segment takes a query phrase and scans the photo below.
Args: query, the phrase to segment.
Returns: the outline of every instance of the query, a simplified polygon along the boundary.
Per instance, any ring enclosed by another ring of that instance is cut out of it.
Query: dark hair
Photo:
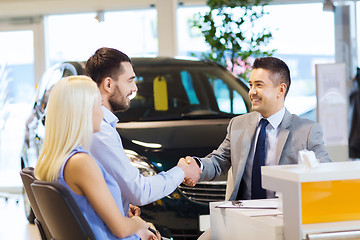
[[[86,74],[96,82],[99,87],[104,78],[110,77],[116,80],[116,76],[120,74],[122,70],[121,63],[124,62],[130,62],[131,64],[131,59],[127,55],[120,51],[112,48],[105,48],[105,47],[97,50],[88,60],[86,64],[86,68],[85,70]]]
[[[277,58],[273,57],[264,57],[255,59],[253,64],[252,69],[257,69],[261,68],[270,71],[270,78],[273,82],[275,86],[277,86],[282,83],[285,83],[287,87],[285,95],[286,96],[289,90],[291,84],[290,71],[286,63],[283,61]]]

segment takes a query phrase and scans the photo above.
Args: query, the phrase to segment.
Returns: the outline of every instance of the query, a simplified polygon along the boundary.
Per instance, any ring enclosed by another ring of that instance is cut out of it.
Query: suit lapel
[[[245,131],[244,136],[239,146],[241,146],[241,149],[240,160],[237,172],[238,173],[237,176],[239,175],[239,171],[243,170],[246,164],[251,149],[252,141],[254,137],[256,129],[256,124],[254,123],[250,123],[248,127],[247,127]]]
[[[239,159],[239,163],[234,171],[237,173],[232,176],[235,177],[234,186],[230,199],[236,199],[237,194],[246,164],[246,163],[248,159],[251,148],[253,138],[254,138],[256,127],[258,121],[259,115],[257,114],[250,114],[249,118],[244,131],[241,138],[239,138],[237,143],[235,144],[240,147],[240,154],[238,158]],[[240,127],[244,128],[244,125]]]
[[[279,127],[279,131],[276,154],[276,162],[278,166],[279,164],[280,158],[285,144],[287,139],[290,132],[289,127],[290,129],[292,119],[292,115],[288,111],[286,108],[283,120],[280,124]]]

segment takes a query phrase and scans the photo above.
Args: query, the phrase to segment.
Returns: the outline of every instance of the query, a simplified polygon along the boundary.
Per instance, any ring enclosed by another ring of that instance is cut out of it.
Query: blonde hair
[[[93,126],[92,119],[93,109],[100,96],[99,95],[96,83],[90,78],[86,76],[69,76],[61,79],[53,88],[50,94],[45,121],[45,135],[41,151],[35,170],[35,175],[38,179],[48,181],[57,181],[61,168],[66,158],[75,147],[79,145],[87,149],[90,143],[93,132]]]

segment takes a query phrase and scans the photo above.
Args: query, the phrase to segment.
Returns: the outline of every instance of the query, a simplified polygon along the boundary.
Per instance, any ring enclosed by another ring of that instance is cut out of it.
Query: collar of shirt
[[[104,118],[103,118],[105,122],[109,124],[113,127],[115,127],[117,122],[120,120],[116,117],[117,116],[110,111],[110,110],[103,106],[102,107],[104,114]]]
[[[282,108],[282,109],[268,118],[269,123],[266,129],[267,134],[266,155],[266,165],[275,165],[277,164],[276,159],[277,139],[279,130],[278,126],[279,126],[285,114],[285,107]]]
[[[269,129],[269,126],[270,124],[273,129],[277,129],[281,122],[285,114],[285,107],[283,107],[283,108],[274,114],[267,118],[267,119],[269,122],[267,129]],[[260,121],[263,117],[264,116],[260,115],[259,120]]]

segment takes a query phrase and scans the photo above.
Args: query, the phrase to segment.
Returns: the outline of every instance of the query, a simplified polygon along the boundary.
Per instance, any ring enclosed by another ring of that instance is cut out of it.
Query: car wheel
[[[24,204],[25,213],[27,220],[28,218],[29,223],[32,223],[33,225],[35,218],[35,216],[30,204],[30,202],[25,192],[25,190],[23,190]]]

